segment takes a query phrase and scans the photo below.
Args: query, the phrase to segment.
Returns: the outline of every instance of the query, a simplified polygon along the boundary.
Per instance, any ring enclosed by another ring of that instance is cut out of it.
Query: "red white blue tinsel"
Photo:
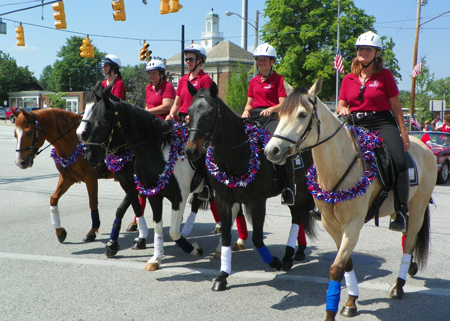
[[[162,174],[160,174],[156,187],[146,188],[141,184],[135,173],[134,178],[137,190],[142,194],[146,196],[152,196],[157,194],[164,189],[173,173],[174,168],[180,154],[183,154],[185,144],[186,145],[188,129],[180,124],[176,123],[173,125],[175,129],[171,134],[172,137],[171,142],[171,146],[169,151],[168,160]],[[182,155],[180,159],[183,161],[186,156]]]
[[[307,181],[308,189],[315,199],[323,201],[332,204],[338,203],[354,199],[359,195],[361,196],[365,194],[368,187],[372,184],[377,172],[374,151],[374,149],[379,147],[382,139],[378,137],[378,132],[373,132],[363,128],[349,125],[346,125],[347,129],[356,132],[361,148],[363,158],[368,165],[364,173],[364,175],[357,183],[354,187],[346,190],[340,190],[336,192],[323,190],[317,183],[317,172],[314,164],[311,165],[307,175]]]
[[[117,172],[121,170],[127,163],[133,160],[134,156],[133,151],[132,153],[131,149],[127,149],[124,153],[119,155],[111,154],[107,154],[105,158],[105,164],[110,172]]]
[[[73,164],[78,160],[80,156],[83,156],[86,149],[86,145],[82,143],[80,143],[75,151],[69,158],[65,158],[61,157],[56,154],[56,149],[53,147],[50,155],[53,159],[55,163],[60,165],[63,167],[67,167]]]
[[[249,183],[253,181],[260,168],[259,152],[264,149],[271,137],[266,129],[261,129],[252,124],[246,124],[244,129],[249,138],[249,147],[251,152],[248,171],[240,177],[228,176],[225,172],[221,172],[216,164],[215,164],[211,147],[208,148],[206,155],[205,164],[212,177],[221,183],[228,186],[229,188],[242,187],[246,187]],[[261,148],[257,147],[259,142]]]

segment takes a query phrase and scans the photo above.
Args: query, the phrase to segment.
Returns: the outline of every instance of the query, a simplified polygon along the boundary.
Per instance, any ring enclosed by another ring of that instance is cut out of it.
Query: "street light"
[[[257,10],[256,12],[255,25],[254,25],[240,15],[236,13],[230,11],[226,11],[225,13],[227,16],[236,15],[246,22],[249,25],[255,29],[254,49],[255,51],[258,45],[258,29],[259,13],[261,13]],[[254,68],[253,77],[256,77],[257,75],[257,68],[256,59],[254,62]],[[247,39],[245,39],[245,44],[247,41]]]

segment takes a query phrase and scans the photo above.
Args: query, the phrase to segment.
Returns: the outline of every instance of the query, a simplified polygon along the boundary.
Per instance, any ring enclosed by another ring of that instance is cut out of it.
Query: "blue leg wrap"
[[[264,245],[262,248],[258,249],[257,250],[262,260],[265,264],[269,264],[272,262],[273,258],[273,257],[270,252],[268,248]]]
[[[92,228],[99,228],[100,226],[100,222],[99,213],[98,209],[96,210],[91,210],[91,216],[92,224]]]
[[[194,248],[184,237],[179,237],[181,238],[177,240],[176,243],[183,251],[187,253],[191,253]]]
[[[110,240],[117,241],[119,234],[121,226],[121,220],[118,218],[117,217],[114,221],[110,236]]]
[[[331,311],[337,313],[339,305],[341,289],[341,285],[340,282],[334,281],[330,281],[327,293],[326,300],[326,311],[330,310]]]

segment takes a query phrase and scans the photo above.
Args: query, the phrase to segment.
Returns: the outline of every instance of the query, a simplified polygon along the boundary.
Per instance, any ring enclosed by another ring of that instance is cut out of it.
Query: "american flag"
[[[418,63],[413,69],[412,74],[412,78],[414,78],[421,74],[422,72],[422,62]]]
[[[417,120],[416,120],[414,116],[412,116],[410,122],[411,120],[411,123],[418,129],[416,130],[421,130],[421,127]]]
[[[334,69],[338,71],[342,74],[344,73],[343,61],[342,58],[340,50],[340,48],[338,48],[338,50],[334,60]]]

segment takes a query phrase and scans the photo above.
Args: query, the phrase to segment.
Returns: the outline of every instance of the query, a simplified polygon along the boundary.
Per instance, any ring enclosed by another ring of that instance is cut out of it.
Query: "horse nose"
[[[280,149],[278,147],[274,147],[271,151],[272,154],[274,155],[278,155],[280,153]]]
[[[79,135],[82,141],[87,141],[88,139],[88,135],[86,131],[84,130],[79,134],[81,135]]]

